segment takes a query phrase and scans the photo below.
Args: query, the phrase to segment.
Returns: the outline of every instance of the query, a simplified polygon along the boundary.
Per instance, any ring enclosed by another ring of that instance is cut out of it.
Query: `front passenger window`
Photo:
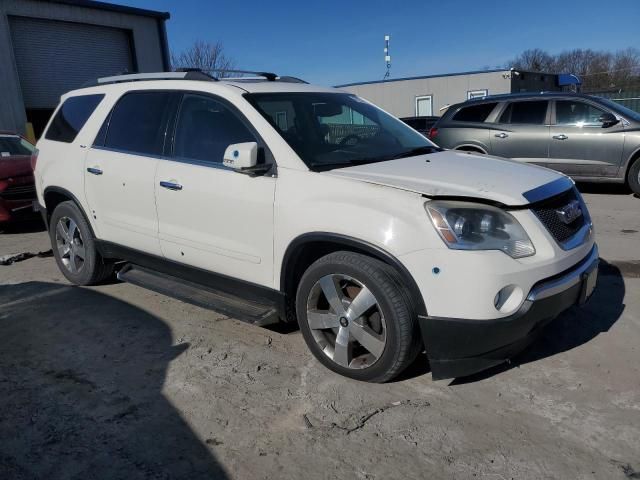
[[[562,100],[556,102],[556,125],[589,126],[601,126],[602,122],[600,119],[601,115],[605,112],[589,104],[579,101]]]
[[[211,98],[198,95],[185,95],[179,114],[176,129],[174,148],[175,157],[213,163],[222,163],[225,150],[231,144],[250,142],[256,142],[256,138],[236,115],[222,103]]]

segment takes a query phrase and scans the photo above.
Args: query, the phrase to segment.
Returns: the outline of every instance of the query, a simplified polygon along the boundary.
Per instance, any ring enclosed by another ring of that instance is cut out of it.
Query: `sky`
[[[167,24],[169,46],[172,51],[186,49],[197,39],[223,44],[226,53],[236,61],[238,68],[296,76],[316,84],[331,85],[383,79],[386,69],[384,59],[384,35],[391,35],[391,78],[480,70],[508,65],[510,60],[526,49],[539,48],[555,53],[574,48],[613,50],[640,46],[636,29],[640,21],[640,0],[617,0],[613,2],[598,0],[565,1],[559,0],[484,0],[480,1],[460,0],[388,0],[257,1],[195,0],[111,0],[115,3],[168,12],[172,15]]]

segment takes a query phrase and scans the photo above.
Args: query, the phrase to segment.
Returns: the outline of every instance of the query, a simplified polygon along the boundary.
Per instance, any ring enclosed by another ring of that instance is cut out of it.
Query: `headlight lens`
[[[425,208],[434,226],[443,240],[449,248],[463,250],[501,250],[513,258],[520,258],[535,255],[535,249],[526,232],[516,219],[507,212],[493,206],[465,202],[451,201],[431,201],[425,203]]]

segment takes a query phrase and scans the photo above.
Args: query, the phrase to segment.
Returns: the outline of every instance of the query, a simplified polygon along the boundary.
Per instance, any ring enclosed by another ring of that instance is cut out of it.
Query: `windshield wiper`
[[[388,157],[389,160],[396,159],[405,158],[419,155],[435,153],[437,152],[444,151],[441,148],[433,146],[420,146],[398,154]]]

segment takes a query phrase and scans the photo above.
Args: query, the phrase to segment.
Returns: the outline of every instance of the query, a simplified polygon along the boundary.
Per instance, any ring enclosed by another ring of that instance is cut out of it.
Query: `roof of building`
[[[390,83],[402,81],[424,79],[455,76],[489,73],[504,72],[509,71],[508,67],[507,68],[499,69],[479,70],[444,74],[439,74],[419,76],[407,77],[384,80],[378,80],[336,85],[337,88],[344,87],[383,83]]]
[[[116,12],[149,17],[166,20],[170,18],[170,13],[139,8],[91,0],[40,0],[49,2],[89,8]]]

